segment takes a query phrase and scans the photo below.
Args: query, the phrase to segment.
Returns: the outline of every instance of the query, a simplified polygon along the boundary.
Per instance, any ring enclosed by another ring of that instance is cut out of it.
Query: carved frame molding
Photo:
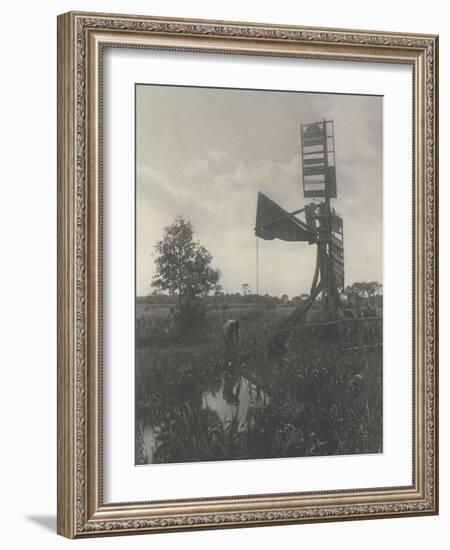
[[[413,515],[436,514],[438,510],[437,375],[437,321],[438,317],[437,240],[438,235],[437,190],[438,41],[437,36],[206,21],[71,12],[58,17],[58,533],[71,538],[97,535],[224,527],[230,527]],[[411,64],[413,68],[414,169],[413,173],[414,353],[414,466],[412,486],[357,490],[192,500],[105,505],[102,501],[101,369],[102,283],[102,195],[101,118],[102,52],[104,46],[162,49],[248,55],[265,55]]]

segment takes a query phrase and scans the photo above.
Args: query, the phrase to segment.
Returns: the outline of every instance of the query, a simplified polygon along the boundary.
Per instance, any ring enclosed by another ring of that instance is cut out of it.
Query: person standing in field
[[[240,343],[240,338],[239,321],[233,319],[229,319],[223,324],[222,331],[225,345],[227,349],[231,349]]]

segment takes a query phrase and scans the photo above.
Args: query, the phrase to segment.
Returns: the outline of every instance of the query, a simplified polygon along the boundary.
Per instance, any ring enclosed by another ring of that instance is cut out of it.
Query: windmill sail
[[[258,196],[255,234],[259,237],[266,240],[272,240],[276,238],[286,241],[301,241],[314,242],[315,238],[315,233],[309,229],[307,225],[300,221],[262,193],[259,191]]]
[[[304,198],[318,198],[322,197],[337,198],[336,183],[335,150],[334,149],[334,126],[333,121],[327,120],[301,125],[301,140],[302,162],[303,182]]]

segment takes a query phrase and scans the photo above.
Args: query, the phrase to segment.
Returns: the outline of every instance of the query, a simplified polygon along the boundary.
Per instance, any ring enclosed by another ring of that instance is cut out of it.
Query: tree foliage
[[[165,227],[162,239],[155,244],[154,248],[156,255],[155,261],[156,271],[152,281],[152,287],[168,292],[173,295],[178,295],[180,305],[189,304],[195,299],[206,295],[218,283],[220,276],[220,271],[211,267],[212,256],[209,251],[198,242],[194,240],[194,231],[191,223],[179,215],[170,226]]]
[[[360,297],[367,297],[372,298],[377,295],[381,295],[383,287],[379,282],[375,281],[369,282],[357,282],[353,283],[352,287],[346,289],[350,290],[350,293],[356,294]]]

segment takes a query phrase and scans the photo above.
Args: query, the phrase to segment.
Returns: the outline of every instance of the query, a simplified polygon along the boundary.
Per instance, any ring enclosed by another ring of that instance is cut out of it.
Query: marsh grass
[[[226,352],[222,341],[221,328],[227,318],[239,319],[241,327],[241,352],[262,342],[291,308],[250,308],[208,309],[203,330],[188,339],[178,337],[176,325],[168,308],[150,308],[138,313],[136,336],[140,343],[136,350],[136,463],[159,462],[179,462],[370,453],[382,453],[382,321],[378,319],[360,321],[354,320],[334,325],[308,324],[295,330],[289,339],[287,352],[281,358],[268,358],[266,348],[260,346],[244,360],[239,360],[240,350]],[[237,384],[243,378],[258,390],[252,394],[245,417],[232,413],[225,417],[204,404],[204,394],[221,395],[232,404],[224,389],[227,383]],[[147,429],[154,430],[156,445],[151,457],[144,450],[142,432]]]

